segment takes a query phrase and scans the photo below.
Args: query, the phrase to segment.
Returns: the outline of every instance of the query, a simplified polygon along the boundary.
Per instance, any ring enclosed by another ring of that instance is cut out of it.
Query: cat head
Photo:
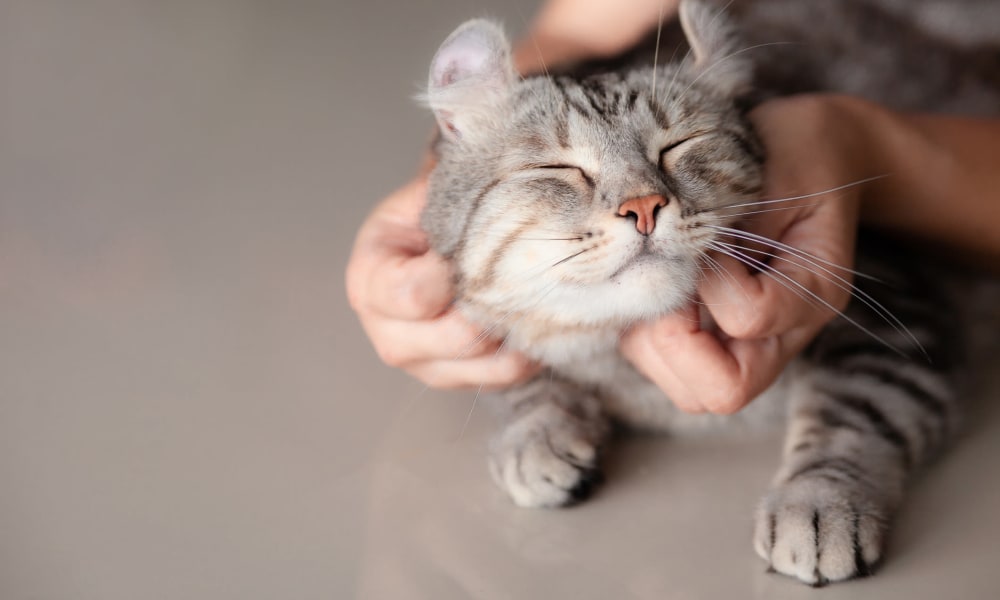
[[[583,78],[541,76],[520,80],[512,66],[510,44],[499,26],[484,20],[467,21],[446,39],[433,60],[426,98],[440,126],[439,161],[432,175],[422,224],[434,249],[454,262],[459,301],[517,313],[530,313],[563,323],[627,323],[674,311],[691,298],[705,262],[708,245],[717,234],[711,226],[731,223],[723,208],[755,200],[761,188],[761,150],[735,99],[748,87],[751,68],[742,61],[726,20],[700,3],[684,0],[680,16],[691,50],[690,56],[679,63]]]

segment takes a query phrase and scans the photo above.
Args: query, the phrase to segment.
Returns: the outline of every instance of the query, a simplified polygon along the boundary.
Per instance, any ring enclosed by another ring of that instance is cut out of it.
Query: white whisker
[[[906,354],[898,348],[838,309],[820,296],[792,278],[764,262],[749,256],[741,251],[713,244],[711,248],[757,269],[796,294],[801,298],[815,305],[821,306],[833,312],[860,330],[888,348],[905,358]]]
[[[679,102],[694,85],[703,77],[725,61],[731,59],[740,54],[759,48],[778,45],[792,45],[796,42],[770,42],[768,43],[756,44],[731,53],[717,60],[700,72],[698,76],[694,78],[674,101],[675,103]]]
[[[714,243],[730,248],[759,254],[803,268],[833,284],[840,289],[848,292],[888,324],[898,333],[907,338],[918,348],[926,354],[920,342],[905,325],[901,320],[869,294],[854,285],[849,281],[830,270],[820,265],[802,257],[797,257],[820,271],[814,270],[787,257],[760,250],[741,247],[719,241]]]
[[[658,57],[663,24],[664,4],[664,0],[659,3],[659,9],[656,41],[655,43],[652,75],[651,88],[651,95],[652,101],[655,105],[656,97],[656,91],[657,69]]]
[[[802,195],[784,198],[754,201],[730,205],[710,210],[718,210],[732,208],[737,208],[747,206],[755,206],[765,204],[769,204],[794,201],[811,198],[861,185],[884,178],[889,176],[889,174],[883,174],[852,182],[832,188],[820,191]]]
[[[781,207],[734,213],[726,213],[724,216],[728,218],[753,215],[774,212],[792,210],[805,207],[817,206],[822,204],[818,202],[804,205],[799,205],[788,207]],[[733,207],[724,207],[718,210],[725,210]]]
[[[758,242],[778,250],[782,250],[810,262],[814,261],[835,269],[866,279],[882,283],[878,278],[827,260],[784,243],[773,240],[764,236],[729,227],[708,224],[704,227],[723,232],[733,237],[753,242]]]

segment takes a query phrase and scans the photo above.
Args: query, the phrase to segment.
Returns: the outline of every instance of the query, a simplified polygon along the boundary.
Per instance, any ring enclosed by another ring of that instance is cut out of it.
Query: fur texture
[[[921,31],[916,42],[884,37],[861,43],[850,28],[817,26],[817,17],[841,9],[836,19],[860,17],[868,28],[903,18],[876,3],[763,1],[736,4],[734,21],[706,2],[683,1],[679,23],[663,37],[691,47],[685,59],[654,68],[626,59],[580,66],[576,73],[517,79],[510,62],[510,46],[497,25],[483,21],[467,22],[445,41],[432,63],[427,99],[443,131],[422,223],[434,249],[454,263],[458,306],[492,335],[549,367],[538,379],[505,393],[508,412],[490,450],[490,471],[498,484],[520,506],[562,506],[584,498],[597,479],[599,452],[613,420],[646,429],[688,431],[745,420],[775,421],[787,414],[788,432],[783,464],[758,511],[754,548],[773,568],[815,585],[867,574],[880,559],[887,523],[901,499],[906,477],[948,442],[958,421],[956,377],[963,340],[948,316],[953,309],[925,269],[899,263],[897,250],[877,239],[863,243],[859,268],[890,282],[884,286],[861,280],[845,319],[836,320],[772,388],[736,417],[684,415],[617,353],[618,337],[632,323],[669,313],[689,302],[712,250],[748,204],[760,200],[764,154],[745,116],[748,98],[820,89],[859,93],[893,106],[984,112],[1000,105],[987,68],[952,86],[954,60],[971,53],[907,22],[905,32]],[[926,69],[892,90],[878,85],[880,72],[916,44],[927,51]],[[856,43],[871,51],[862,55],[831,52]],[[770,42],[816,40],[805,50]],[[766,262],[748,253],[745,261],[766,271]],[[835,278],[837,268],[812,263]]]

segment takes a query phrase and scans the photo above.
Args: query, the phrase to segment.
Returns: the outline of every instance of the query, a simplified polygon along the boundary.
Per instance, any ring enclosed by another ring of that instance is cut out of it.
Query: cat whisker
[[[455,441],[460,441],[464,436],[472,417],[486,382],[480,384],[474,397],[472,404],[458,436]]]
[[[708,209],[701,211],[695,211],[695,214],[708,211],[751,206],[757,206],[765,204],[770,204],[794,201],[811,198],[835,192],[872,182],[889,176],[889,174],[883,174],[866,178],[824,190],[816,192],[795,196],[783,198],[753,201],[729,205],[721,207]]]
[[[719,17],[726,13],[726,12],[735,0],[729,0],[722,8],[718,10],[709,23],[709,27],[715,24]],[[668,87],[666,96],[668,97],[672,94],[674,86],[677,80],[677,77],[681,70],[680,68],[675,69],[674,75]],[[693,50],[689,45],[689,48],[681,59],[681,63],[687,60]],[[673,53],[676,54],[677,47]]]
[[[808,264],[803,264],[790,258],[762,250],[744,247],[717,241],[717,243],[730,248],[735,248],[785,262],[807,270],[811,273],[826,280],[849,293],[887,323],[898,333],[908,338],[916,347],[921,347],[920,342],[894,314],[869,294],[838,274],[802,256],[796,256],[800,260],[804,261]]]
[[[864,333],[901,356],[905,358],[906,354],[897,347],[855,320],[811,290],[791,277],[768,264],[745,254],[742,249],[737,250],[732,246],[726,247],[714,243],[709,246],[719,252],[758,270],[811,304],[825,308],[833,312]]]
[[[761,250],[737,246],[719,241],[714,243],[730,248],[762,255],[775,260],[780,260],[807,270],[812,273],[832,283],[840,289],[848,292],[888,324],[898,333],[908,339],[925,354],[927,354],[918,340],[899,318],[869,294],[853,285],[850,281],[815,263],[810,263],[816,270],[786,257]]]
[[[663,17],[665,0],[661,0],[659,4],[659,11],[657,25],[657,33],[654,52],[651,86],[651,90],[650,90],[652,101],[655,105],[656,97],[656,87],[657,75],[658,57],[660,46],[661,37],[663,25]]]
[[[746,47],[731,53],[717,60],[700,72],[698,76],[694,78],[674,101],[675,104],[679,102],[696,83],[704,76],[727,60],[734,58],[736,56],[746,52],[764,47],[780,45],[793,45],[797,42],[768,42]]]
[[[841,265],[781,242],[776,241],[761,235],[725,226],[706,224],[705,227],[722,232],[732,237],[752,242],[757,242],[777,250],[781,250],[800,258],[811,264],[819,263],[828,267],[879,283],[885,283],[875,277],[867,274]]]
[[[734,276],[726,271],[719,262],[705,253],[702,257],[719,276],[725,280],[728,278],[728,281],[733,288],[741,291],[748,304],[750,304],[750,300],[748,295],[745,290],[743,290]]]
[[[494,332],[498,328],[514,313],[519,309],[512,309],[497,319],[497,322],[485,329],[461,352],[453,359],[457,360],[465,356],[479,343]],[[542,270],[546,270],[567,262],[572,259],[592,249],[586,248],[559,260],[552,264],[542,263],[526,270],[521,276],[527,281],[536,274],[535,271]],[[520,310],[525,313],[536,306],[546,296],[559,286],[559,282],[554,282],[547,287],[540,295],[539,299],[527,307],[521,307]],[[503,304],[503,299],[494,300],[493,304],[499,305]],[[509,295],[511,297],[518,295],[518,292],[514,292]]]
[[[588,251],[592,248],[586,248],[559,260],[553,264],[552,264],[550,268],[563,264],[574,258],[575,258]]]
[[[529,32],[529,36],[537,55],[539,63],[545,76],[550,77],[549,72],[545,63],[544,56],[539,45],[538,44],[536,36],[531,32],[530,24],[528,19],[519,7],[517,10],[523,25]],[[525,79],[522,74],[521,79]]]
[[[817,206],[821,204],[820,202],[792,206],[788,207],[781,207],[749,211],[737,213],[726,213],[724,216],[728,218],[754,215],[759,214],[797,209],[799,208]],[[727,207],[718,210],[725,210],[731,207]]]
[[[471,420],[480,397],[485,385],[485,381],[478,388],[471,407],[456,441],[461,440]],[[542,292],[536,300],[530,305],[529,309],[540,304],[549,293],[554,290],[557,284],[552,284],[546,291]],[[494,357],[499,356],[506,346],[510,337],[505,336],[494,353]],[[489,329],[493,331],[506,321],[513,311],[509,312]],[[509,329],[512,330],[526,317],[523,316],[512,323]]]

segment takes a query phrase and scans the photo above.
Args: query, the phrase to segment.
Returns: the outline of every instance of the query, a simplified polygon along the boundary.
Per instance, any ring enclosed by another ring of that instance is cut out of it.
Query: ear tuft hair
[[[512,62],[510,44],[500,26],[488,20],[476,19],[464,23],[446,39],[436,53],[431,66],[426,100],[434,112],[444,136],[452,140],[458,140],[473,132],[483,119],[489,119],[492,112],[505,98],[516,77]]]
[[[679,16],[682,27],[690,47],[693,60],[692,69],[697,73],[697,77],[726,95],[738,96],[747,91],[752,83],[752,65],[748,58],[739,55],[742,51],[735,28],[723,13],[702,0],[682,0],[679,9]]]

